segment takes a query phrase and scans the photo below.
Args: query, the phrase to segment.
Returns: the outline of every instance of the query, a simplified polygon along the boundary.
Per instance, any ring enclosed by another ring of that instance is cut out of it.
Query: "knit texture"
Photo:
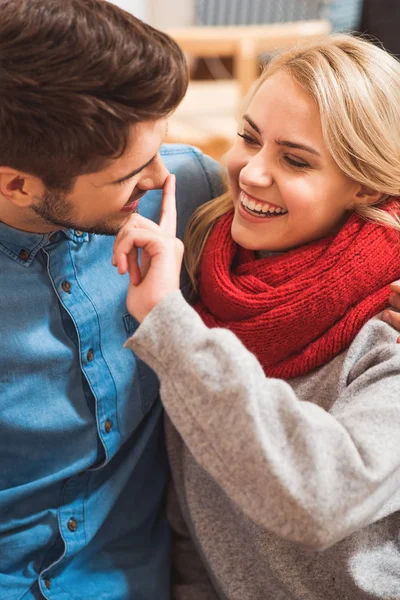
[[[199,300],[194,307],[209,327],[224,327],[234,332],[249,350],[256,355],[268,376],[287,379],[305,374],[326,363],[347,348],[365,323],[387,306],[390,282],[400,277],[400,255],[399,234],[396,230],[363,220],[353,213],[338,234],[314,242],[280,255],[257,259],[254,252],[242,248],[233,242],[231,235],[232,214],[226,214],[217,222],[206,244],[199,273]],[[393,211],[395,206],[392,202],[386,209]]]

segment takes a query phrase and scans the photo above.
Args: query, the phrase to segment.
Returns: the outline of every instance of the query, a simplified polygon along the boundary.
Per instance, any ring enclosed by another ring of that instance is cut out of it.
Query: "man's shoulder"
[[[224,192],[224,170],[220,164],[212,158],[206,155],[199,149],[193,146],[182,144],[166,144],[161,147],[160,153],[165,164],[169,171],[175,174],[177,178],[178,193],[184,193],[197,194],[202,198],[199,198],[199,204],[218,196]]]

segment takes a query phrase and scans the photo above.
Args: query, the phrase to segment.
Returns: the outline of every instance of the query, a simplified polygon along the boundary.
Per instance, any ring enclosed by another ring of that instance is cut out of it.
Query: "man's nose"
[[[139,183],[139,187],[144,190],[157,189],[162,188],[169,173],[159,154],[151,164],[147,167],[143,173]]]

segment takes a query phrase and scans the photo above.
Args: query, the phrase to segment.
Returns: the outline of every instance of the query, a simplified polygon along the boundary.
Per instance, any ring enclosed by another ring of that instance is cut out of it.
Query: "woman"
[[[167,181],[160,226],[135,216],[120,233],[115,244],[115,262],[123,273],[129,268],[132,282],[128,294],[128,309],[142,323],[128,345],[158,373],[164,405],[171,421],[167,429],[173,475],[183,515],[218,597],[232,600],[261,599],[351,600],[400,598],[400,396],[400,345],[396,345],[397,331],[376,316],[386,307],[389,282],[400,277],[399,197],[400,193],[400,65],[393,57],[367,42],[344,35],[286,52],[271,62],[255,87],[228,161],[230,192],[202,207],[192,220],[187,241],[187,265],[198,297],[192,309],[177,290],[182,249],[174,234],[173,180]],[[182,598],[213,598],[182,557],[180,594]],[[131,248],[143,248],[146,262],[140,272]]]

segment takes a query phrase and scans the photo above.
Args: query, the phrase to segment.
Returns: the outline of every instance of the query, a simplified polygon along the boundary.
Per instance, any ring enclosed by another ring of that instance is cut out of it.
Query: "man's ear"
[[[373,205],[378,204],[380,200],[384,194],[367,186],[360,184],[359,188],[355,195],[355,199],[352,208],[356,208],[361,205]]]
[[[45,191],[45,187],[42,181],[38,178],[32,175],[7,167],[0,166],[0,195],[16,206],[22,208],[32,205],[38,197],[42,197]]]

